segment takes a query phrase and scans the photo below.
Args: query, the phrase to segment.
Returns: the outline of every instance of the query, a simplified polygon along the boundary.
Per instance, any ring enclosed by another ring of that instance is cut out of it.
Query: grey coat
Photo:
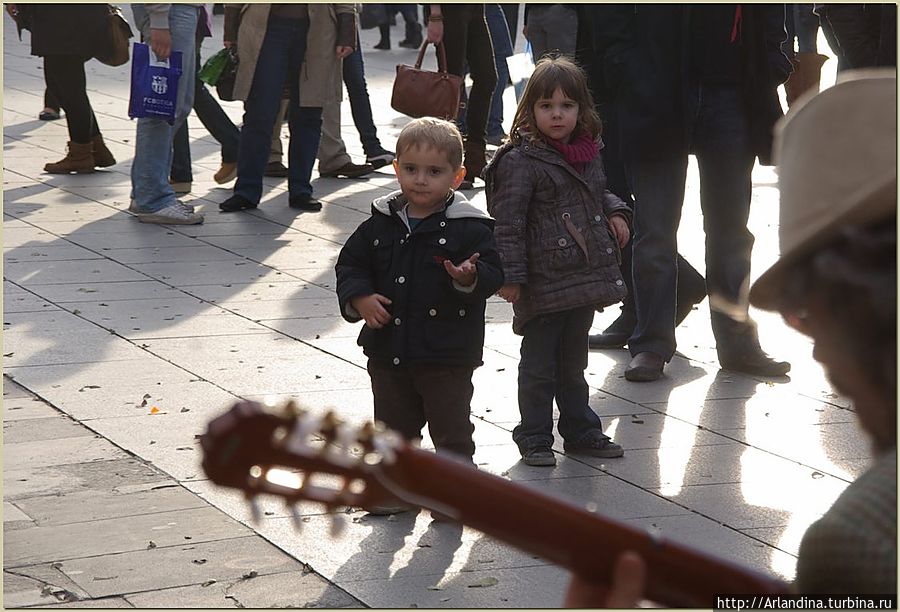
[[[519,145],[507,144],[500,148],[485,171],[486,193],[489,213],[496,219],[495,236],[504,269],[505,282],[522,284],[520,298],[514,306],[513,330],[520,335],[526,322],[535,316],[589,305],[600,308],[619,302],[627,293],[619,269],[621,254],[607,217],[613,213],[622,213],[630,223],[631,214],[626,204],[606,189],[606,178],[600,156],[595,157],[581,174],[569,165],[558,152],[539,141],[526,139]]]
[[[299,77],[300,106],[313,107],[322,107],[328,104],[339,103],[342,97],[342,60],[336,56],[335,50],[338,45],[338,14],[355,15],[355,6],[351,3],[311,4],[307,6],[309,13],[309,28],[305,58]],[[239,65],[235,81],[234,94],[236,99],[246,101],[249,96],[258,57],[265,35],[271,4],[243,4],[240,9],[240,23],[237,36]]]

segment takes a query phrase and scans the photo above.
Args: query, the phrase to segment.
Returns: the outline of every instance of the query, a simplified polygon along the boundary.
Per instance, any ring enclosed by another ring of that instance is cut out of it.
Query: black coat
[[[20,11],[17,20],[20,35],[23,28],[31,31],[31,54],[36,56],[59,55],[73,55],[85,58],[90,58],[108,49],[107,22],[108,6],[104,4],[28,4],[20,3],[15,6]]]
[[[591,23],[594,46],[602,72],[602,87],[607,88],[598,97],[614,104],[619,139],[626,159],[650,159],[687,154],[689,121],[685,102],[691,73],[690,58],[691,11],[703,10],[703,5],[593,4],[583,10]],[[738,43],[742,73],[741,87],[750,128],[753,151],[763,163],[770,163],[774,124],[783,114],[776,89],[790,74],[791,64],[780,48],[785,37],[783,4],[743,4]]]
[[[445,210],[425,218],[411,234],[399,211],[405,203],[399,191],[374,201],[372,217],[361,224],[342,248],[336,265],[337,291],[341,312],[346,321],[355,322],[362,319],[350,304],[351,298],[378,293],[393,301],[387,308],[393,320],[382,329],[376,330],[364,325],[357,341],[367,355],[379,363],[399,365],[425,364],[481,366],[484,340],[485,301],[502,286],[504,278],[493,235],[493,220],[483,211],[471,205],[462,194],[457,193]],[[457,265],[477,252],[481,254],[477,264],[477,281],[472,292],[459,290],[441,263],[447,258]]]

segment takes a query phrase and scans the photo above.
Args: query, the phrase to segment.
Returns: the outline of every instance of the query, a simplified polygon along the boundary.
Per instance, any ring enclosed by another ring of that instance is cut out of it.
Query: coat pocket
[[[573,237],[566,232],[545,240],[542,245],[542,253],[544,260],[543,266],[551,273],[566,273],[584,270],[587,264],[584,254]]]

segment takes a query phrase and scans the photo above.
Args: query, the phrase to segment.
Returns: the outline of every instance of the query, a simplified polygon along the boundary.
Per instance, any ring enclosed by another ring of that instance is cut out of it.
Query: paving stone
[[[161,484],[165,476],[159,471],[137,460],[129,459],[104,460],[87,463],[77,463],[57,465],[34,469],[28,468],[19,469],[17,464],[7,459],[3,477],[4,500],[15,501],[26,498],[44,495],[66,495],[70,493],[94,489],[110,490],[142,483]],[[17,468],[9,468],[10,463]]]
[[[130,552],[141,551],[158,547],[179,547],[188,542],[195,544],[245,536],[252,532],[215,508],[201,507],[107,519],[53,526],[40,526],[4,534],[4,565],[11,567]]]
[[[57,441],[54,445],[54,451],[52,455],[48,455],[46,442],[40,441],[13,443],[4,444],[4,459],[18,471],[80,463],[87,461],[104,461],[122,458],[124,454],[108,441],[92,434],[88,436],[69,438]],[[10,473],[6,470],[4,474]]]
[[[4,423],[30,419],[41,419],[58,416],[60,413],[42,401],[36,398],[24,398],[8,399],[4,398],[3,403],[3,419]]]
[[[93,437],[93,433],[69,418],[58,413],[54,416],[38,419],[16,420],[3,423],[3,439],[4,445],[45,441],[54,441],[64,439],[83,437]]]
[[[109,302],[126,300],[137,301],[159,298],[173,298],[190,297],[177,289],[155,280],[144,280],[142,281],[105,282],[96,282],[80,284],[68,284],[44,285],[32,288],[36,293],[45,299],[56,304],[64,303],[68,305],[80,302]],[[121,307],[126,305],[116,305]]]
[[[235,580],[254,571],[260,576],[303,569],[300,563],[284,555],[274,547],[257,537],[249,536],[194,544],[190,543],[111,555],[65,560],[60,569],[93,598],[169,588]],[[204,559],[206,563],[194,563]]]
[[[131,607],[128,601],[120,597],[106,597],[55,604],[42,607],[53,608],[105,608],[118,609]]]
[[[22,261],[18,262],[8,261],[4,267],[4,275],[11,280],[28,287],[47,284],[55,284],[64,282],[73,283],[91,282],[100,279],[107,281],[145,280],[146,276],[136,271],[109,260],[91,260],[88,265],[83,261],[52,261],[44,262]]]
[[[190,293],[200,298],[226,307],[233,303],[243,303],[261,301],[273,301],[278,302],[285,299],[294,299],[317,298],[321,299],[334,298],[334,293],[311,284],[298,281],[285,281],[269,283],[230,283],[214,285],[194,285],[189,288]]]
[[[8,571],[3,572],[3,608],[14,608],[30,606],[48,607],[70,598],[87,597],[86,593],[80,589],[66,577],[55,569],[48,566],[37,572],[31,572],[34,577]]]
[[[200,499],[175,483],[149,485],[147,490],[130,493],[96,490],[70,493],[64,496],[55,495],[24,498],[16,501],[16,506],[40,527],[66,525],[74,523],[85,523],[107,519],[129,517],[205,507],[205,503]]]
[[[31,293],[23,293],[9,294],[4,291],[3,307],[5,313],[36,312],[59,310],[59,307]]]
[[[6,527],[6,523],[13,522],[28,521],[29,523],[33,519],[16,506],[8,502],[4,501],[3,504],[3,516],[4,530]]]

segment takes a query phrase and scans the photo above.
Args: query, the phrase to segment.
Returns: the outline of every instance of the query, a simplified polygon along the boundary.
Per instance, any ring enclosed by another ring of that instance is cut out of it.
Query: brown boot
[[[464,165],[466,172],[464,180],[460,186],[461,189],[472,189],[474,185],[474,178],[479,178],[487,163],[484,143],[476,143],[465,141],[464,161]]]
[[[95,162],[92,150],[92,143],[81,144],[69,141],[67,145],[68,149],[67,156],[58,162],[52,163],[47,163],[44,168],[45,172],[53,174],[68,174],[72,172],[81,173],[93,173],[95,170]]]
[[[103,168],[115,165],[117,162],[113,155],[106,146],[104,141],[102,135],[98,134],[92,138],[92,148],[95,166]]]
[[[822,64],[829,58],[819,53],[804,52],[795,54],[791,61],[795,70],[785,84],[786,99],[789,107],[799,98],[808,91],[818,94]]]

